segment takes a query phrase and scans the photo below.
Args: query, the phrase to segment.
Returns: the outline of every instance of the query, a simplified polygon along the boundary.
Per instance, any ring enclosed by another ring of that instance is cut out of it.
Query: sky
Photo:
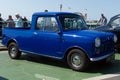
[[[103,13],[108,19],[115,15],[120,14],[120,0],[0,0],[0,13],[2,14],[2,18],[5,19],[7,19],[8,15],[12,15],[14,20],[15,18],[15,14],[18,13],[23,17],[25,16],[29,19],[31,20],[32,14],[35,12],[42,12],[47,9],[48,11],[52,11],[53,12],[58,11],[56,12],[60,11],[60,6],[62,3],[62,11],[65,12],[79,12],[84,14],[87,13],[87,19],[90,20],[99,20],[101,13]]]

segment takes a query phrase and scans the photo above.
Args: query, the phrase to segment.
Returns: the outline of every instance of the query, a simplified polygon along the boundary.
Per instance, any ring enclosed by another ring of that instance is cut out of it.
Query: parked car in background
[[[94,30],[102,31],[111,32],[115,34],[116,34],[117,38],[118,39],[116,44],[115,45],[116,50],[119,52],[120,52],[120,14],[117,15],[112,17],[108,23],[107,25],[101,26],[94,28]]]

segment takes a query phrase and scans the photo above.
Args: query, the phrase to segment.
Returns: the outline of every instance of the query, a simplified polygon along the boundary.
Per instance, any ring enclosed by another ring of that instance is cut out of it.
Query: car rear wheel
[[[72,68],[74,70],[84,71],[87,67],[89,63],[89,61],[87,57],[84,52],[78,49],[75,49],[71,50],[67,56],[67,62],[70,68]]]
[[[11,42],[13,43],[10,43],[8,47],[8,51],[10,58],[14,59],[18,59],[21,55],[21,53],[18,48],[18,46],[15,42]]]

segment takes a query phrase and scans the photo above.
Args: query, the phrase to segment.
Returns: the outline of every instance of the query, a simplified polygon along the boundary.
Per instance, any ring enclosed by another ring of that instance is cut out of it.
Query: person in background
[[[1,30],[4,22],[2,21],[4,21],[1,16],[1,12],[0,15],[0,28]]]
[[[6,19],[7,27],[11,27],[9,28],[14,27],[15,27],[15,25],[14,20],[13,20],[11,15],[9,15],[7,21]]]
[[[101,14],[101,17],[99,21],[100,25],[106,25],[107,23],[107,18],[103,15],[105,14]]]
[[[2,36],[2,29],[4,22],[2,21],[4,21],[1,16],[1,12],[0,15],[0,36]]]
[[[87,21],[87,13],[85,13],[84,16],[84,20]]]
[[[48,12],[47,8],[44,12]]]
[[[22,19],[19,14],[14,15],[16,16],[15,25],[15,27],[19,28],[17,27],[23,27],[23,23]]]
[[[23,27],[26,28],[28,27],[28,21],[26,17],[25,17],[21,20],[23,20]]]

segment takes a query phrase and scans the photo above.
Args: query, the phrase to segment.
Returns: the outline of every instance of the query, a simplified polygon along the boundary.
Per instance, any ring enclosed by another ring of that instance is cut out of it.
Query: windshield
[[[75,15],[60,15],[59,18],[61,24],[64,31],[71,30],[76,30],[87,29],[87,27],[84,20],[79,16]]]

